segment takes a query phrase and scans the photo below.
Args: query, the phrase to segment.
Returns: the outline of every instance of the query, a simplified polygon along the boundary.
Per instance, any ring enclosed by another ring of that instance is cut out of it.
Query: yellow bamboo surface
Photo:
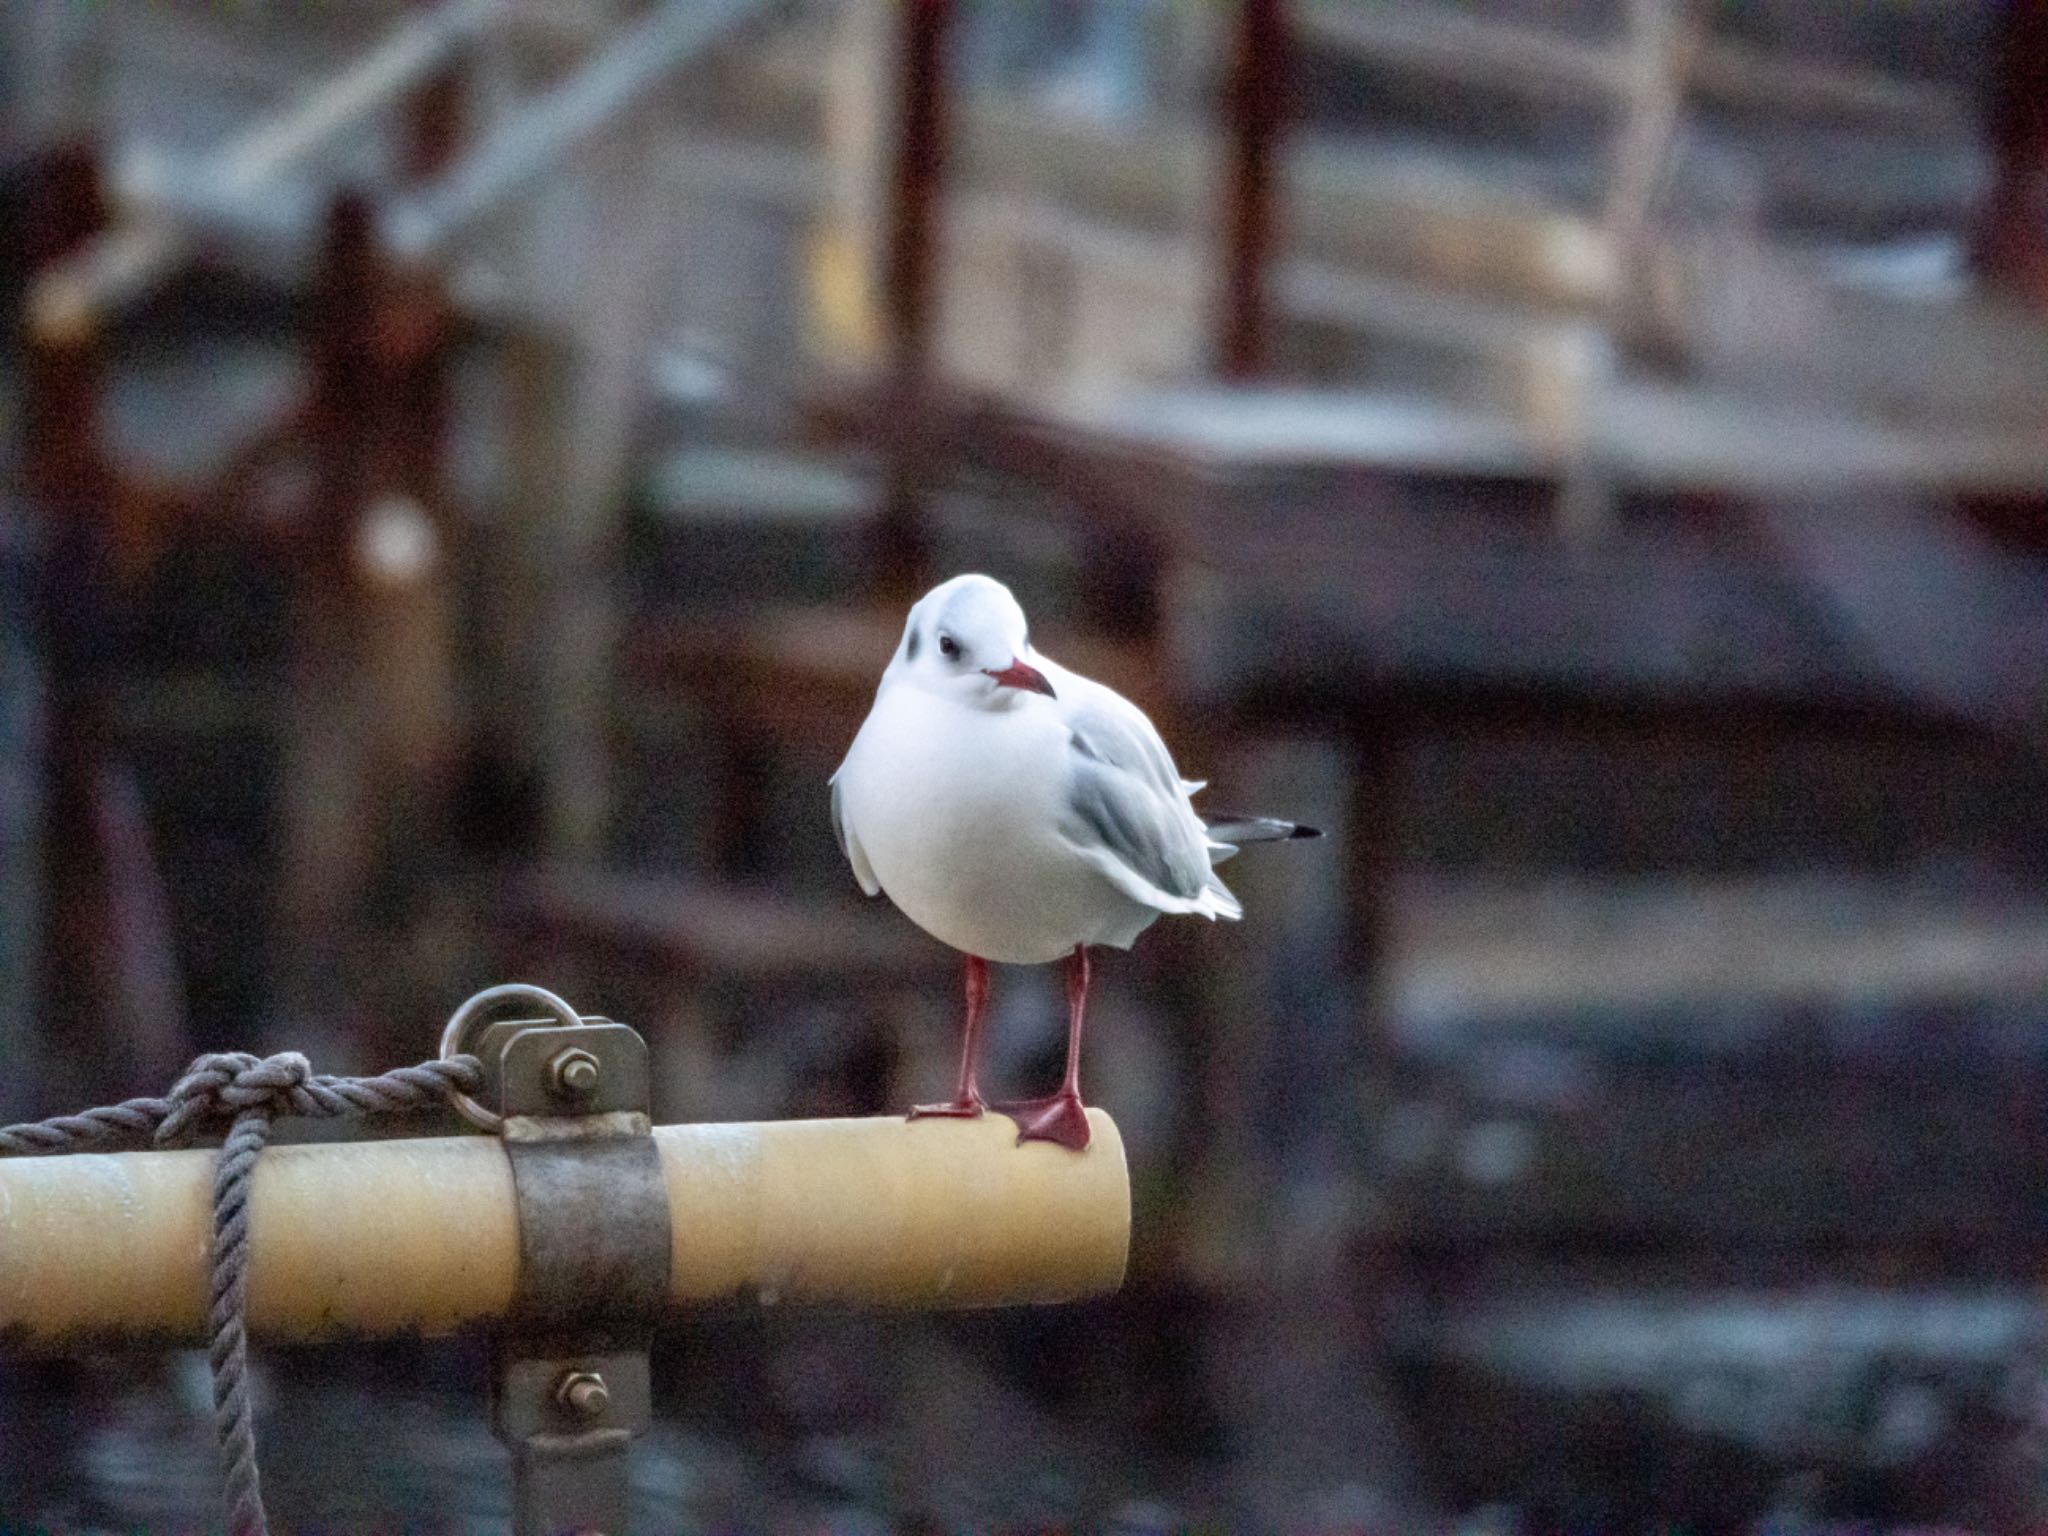
[[[1123,1276],[1129,1239],[1129,1185],[1120,1135],[1105,1112],[1090,1110],[1094,1145],[1081,1155],[1044,1142],[1016,1146],[1014,1123],[995,1113],[975,1121],[887,1118],[670,1126],[654,1130],[673,1220],[671,1299],[680,1306],[734,1295],[766,1304],[822,1301],[927,1308],[1057,1302],[1114,1290]],[[273,1146],[259,1160],[251,1198],[250,1324],[259,1339],[444,1332],[503,1315],[513,1295],[518,1244],[510,1166],[494,1137],[462,1137]],[[0,1159],[0,1341],[42,1346],[120,1338],[199,1340],[205,1323],[213,1153],[201,1150]]]

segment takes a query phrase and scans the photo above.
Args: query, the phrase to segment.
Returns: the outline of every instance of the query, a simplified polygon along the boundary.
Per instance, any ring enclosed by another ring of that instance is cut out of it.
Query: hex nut
[[[548,1078],[550,1091],[556,1098],[579,1101],[589,1098],[598,1087],[601,1075],[599,1061],[590,1052],[579,1047],[570,1047],[556,1054],[548,1063]]]
[[[556,1400],[563,1408],[580,1419],[593,1420],[602,1416],[610,1406],[609,1390],[600,1374],[590,1371],[568,1371],[558,1382],[555,1393]]]

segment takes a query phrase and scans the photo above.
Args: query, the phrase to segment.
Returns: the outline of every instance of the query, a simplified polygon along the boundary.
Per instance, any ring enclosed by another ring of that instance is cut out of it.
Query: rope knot
[[[0,1128],[0,1156],[77,1151],[151,1135],[158,1145],[174,1142],[198,1128],[225,1132],[214,1175],[212,1261],[209,1316],[216,1427],[230,1529],[238,1536],[262,1536],[266,1532],[247,1379],[246,1293],[249,1250],[249,1193],[255,1164],[278,1115],[329,1117],[404,1113],[445,1104],[452,1093],[475,1093],[484,1081],[481,1062],[459,1053],[369,1078],[319,1077],[297,1051],[261,1057],[245,1052],[220,1052],[197,1057],[164,1098],[139,1098],[75,1115]]]
[[[306,1087],[314,1075],[307,1057],[297,1052],[282,1052],[266,1058],[243,1052],[206,1053],[195,1060],[166,1096],[170,1110],[153,1138],[160,1143],[172,1142],[198,1126],[232,1120],[248,1110],[261,1110],[267,1117],[302,1110]]]

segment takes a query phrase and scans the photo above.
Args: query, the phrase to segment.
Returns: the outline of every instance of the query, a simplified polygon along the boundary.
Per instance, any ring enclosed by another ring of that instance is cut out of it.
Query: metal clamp
[[[565,1532],[623,1533],[628,1515],[626,1447],[650,1422],[649,1347],[655,1318],[667,1298],[671,1261],[671,1228],[667,1192],[651,1130],[646,1043],[626,1025],[579,1015],[551,991],[517,984],[490,988],[465,1002],[443,1031],[442,1054],[473,1052],[483,1063],[494,1111],[472,1100],[458,1105],[467,1117],[500,1135],[511,1166],[518,1218],[520,1263],[513,1313],[494,1382],[493,1427],[513,1452],[515,1536],[561,1536]],[[544,1009],[547,1018],[488,1019],[514,1003]]]

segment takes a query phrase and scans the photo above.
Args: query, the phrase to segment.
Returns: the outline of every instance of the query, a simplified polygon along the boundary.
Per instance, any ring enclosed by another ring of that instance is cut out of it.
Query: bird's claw
[[[972,1119],[981,1117],[987,1110],[986,1102],[977,1097],[935,1104],[915,1105],[906,1113],[906,1120],[931,1117]]]
[[[1063,1092],[1041,1099],[1003,1103],[997,1106],[1000,1111],[1015,1120],[1019,1128],[1018,1145],[1031,1141],[1050,1141],[1077,1151],[1085,1150],[1090,1145],[1091,1133],[1085,1109],[1077,1094]]]

